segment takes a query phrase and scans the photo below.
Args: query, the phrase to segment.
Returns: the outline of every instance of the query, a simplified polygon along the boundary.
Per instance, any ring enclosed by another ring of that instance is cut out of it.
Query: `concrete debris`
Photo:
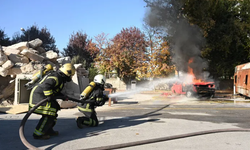
[[[11,48],[7,47],[3,47],[3,50],[5,54],[9,56],[11,54],[20,54],[21,50]]]
[[[7,55],[5,54],[4,53],[4,52],[0,50],[0,65],[4,64],[8,59]]]
[[[40,54],[38,51],[32,48],[29,48],[28,50],[36,54]]]
[[[46,51],[42,46],[43,42],[39,39],[36,39],[28,42],[22,42],[9,46],[2,47],[0,50],[0,106],[3,102],[7,102],[12,105],[13,104],[18,103],[16,99],[17,98],[16,93],[17,91],[23,93],[20,91],[23,87],[27,94],[27,89],[21,85],[21,79],[19,80],[20,75],[28,76],[31,78],[33,74],[40,70],[47,64],[51,64],[56,71],[62,65],[66,63],[70,63],[72,58],[68,57],[59,58],[59,55],[52,50]],[[79,86],[88,86],[89,82],[88,78],[86,78],[86,83],[80,80],[83,78],[88,77],[88,72],[82,65],[78,65],[76,71],[75,77],[73,79],[72,83],[67,83],[66,87],[69,87],[64,94],[74,95],[76,92],[80,95]],[[60,102],[61,108],[66,108],[75,107],[77,104],[70,102]],[[22,85],[29,80],[30,79],[26,79],[22,81]],[[19,86],[15,85],[15,82],[9,82],[13,80],[17,82],[16,84],[20,84]],[[78,80],[82,83],[78,85]],[[24,96],[27,101],[28,97]],[[81,89],[84,87],[80,87]]]
[[[57,59],[57,62],[61,64],[70,63],[71,62],[71,58],[69,57],[65,57]]]
[[[58,58],[58,54],[52,50],[51,50],[47,51],[48,52],[41,54],[44,56],[49,59],[57,59]]]
[[[32,64],[33,63],[29,63],[29,64],[24,65],[20,68],[22,72],[22,74],[27,74],[31,73],[35,70]]]
[[[7,87],[2,91],[0,95],[0,99],[3,98],[7,98],[14,94],[14,90],[13,90],[15,86],[15,81],[13,80],[11,80]]]
[[[8,75],[11,75],[9,76],[14,75],[21,74],[22,73],[21,66],[15,66],[11,68],[10,68],[8,72]],[[0,72],[1,72],[1,71],[0,70]]]
[[[35,49],[35,48],[39,47],[43,44],[42,40],[41,40],[37,38],[38,39],[33,40],[29,42],[29,46]]]
[[[14,66],[14,63],[10,60],[8,60],[1,66],[5,69],[9,69]]]
[[[8,74],[8,69],[6,69],[2,67],[0,67],[0,75],[4,77],[6,77]]]
[[[8,48],[20,50],[22,51],[23,49],[27,49],[29,44],[26,42],[21,42],[7,47]]]
[[[25,56],[23,56],[16,54],[11,54],[7,57],[14,63],[29,63],[29,59]]]
[[[33,52],[33,51],[25,49],[26,50],[24,50],[20,53],[26,56],[30,59],[34,61],[38,61],[42,62],[44,59],[44,57]]]
[[[39,47],[35,50],[39,51],[37,52],[41,54],[46,52],[44,48],[43,47]]]

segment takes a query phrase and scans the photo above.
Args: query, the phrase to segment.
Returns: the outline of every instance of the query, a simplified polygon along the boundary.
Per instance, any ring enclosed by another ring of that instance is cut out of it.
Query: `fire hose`
[[[83,150],[103,150],[118,149],[128,147],[136,146],[153,143],[167,141],[184,138],[202,135],[210,134],[214,133],[229,132],[250,132],[250,129],[248,128],[242,129],[244,128],[230,128],[226,129],[219,129],[203,131],[196,132],[184,134],[170,136],[152,139],[138,141],[125,143],[113,145],[99,147],[86,149],[80,149]],[[24,128],[25,124],[29,117],[39,106],[48,101],[48,99],[44,99],[38,103],[31,109],[30,109],[24,117],[20,125],[19,131],[19,135],[22,142],[28,149],[34,150],[38,150],[40,149],[30,144],[26,139],[24,135]],[[83,103],[83,101],[77,99],[71,98],[69,99],[75,102]]]
[[[27,114],[26,114],[21,122],[19,129],[19,135],[22,142],[28,149],[35,150],[39,150],[38,148],[30,144],[26,139],[24,135],[24,127],[26,122],[31,114],[40,106],[44,103],[48,101],[47,97],[46,99],[44,99],[38,103],[27,112]],[[71,98],[69,99],[75,102],[84,103],[83,101],[77,99]],[[57,97],[58,99],[61,97]]]

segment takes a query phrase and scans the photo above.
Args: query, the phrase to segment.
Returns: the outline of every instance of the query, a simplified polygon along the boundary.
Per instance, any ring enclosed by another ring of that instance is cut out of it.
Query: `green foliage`
[[[93,81],[95,76],[99,74],[98,71],[99,70],[95,67],[94,67],[93,63],[89,69],[89,80],[90,82]]]
[[[82,64],[84,68],[85,67],[86,69],[86,60],[79,55],[75,56],[74,56],[71,61],[72,64]]]
[[[11,45],[11,42],[9,37],[7,37],[7,36],[4,32],[4,31],[0,29],[0,45],[3,46],[7,46]]]
[[[194,0],[144,0],[151,9],[151,14],[147,17],[149,25],[152,27],[164,27],[162,31],[167,33],[169,41],[174,40],[171,36],[176,34],[179,30],[173,30],[181,20],[187,20],[191,26],[197,25],[201,29],[203,36],[206,40],[206,44],[202,47],[201,52],[202,58],[208,60],[209,69],[208,69],[211,75],[216,78],[223,76],[229,77],[233,76],[235,66],[250,61],[250,34],[249,36],[250,28],[250,0],[239,1],[235,0],[225,1],[227,0]]]
[[[76,33],[74,33],[72,34],[70,40],[69,38],[69,42],[66,49],[65,47],[64,50],[62,53],[63,56],[69,56],[74,60],[72,61],[78,62],[83,64],[86,69],[88,69],[91,65],[95,56],[95,54],[91,51],[94,44],[89,40],[87,38],[87,34],[85,34],[80,31]]]
[[[17,34],[19,33],[14,34],[13,38],[12,39],[12,44],[13,44],[24,41],[30,41],[35,39],[38,38],[43,41],[43,44],[41,45],[46,51],[53,50],[55,52],[59,53],[59,51],[56,46],[55,43],[55,39],[51,34],[49,30],[45,27],[44,27],[40,29],[39,28],[37,25],[33,25],[30,27],[26,27],[28,28],[24,30],[26,31],[22,31],[22,34]]]
[[[225,76],[228,78],[234,75],[234,67],[237,65],[248,62],[250,61],[250,52],[249,45],[250,41],[249,37],[250,25],[250,16],[249,11],[250,9],[249,0],[239,1],[227,1],[219,0],[203,1],[191,0],[186,2],[184,12],[187,16],[190,22],[196,24],[202,28],[207,42],[207,47],[202,53],[203,56],[209,60],[209,70],[211,74],[215,77]]]

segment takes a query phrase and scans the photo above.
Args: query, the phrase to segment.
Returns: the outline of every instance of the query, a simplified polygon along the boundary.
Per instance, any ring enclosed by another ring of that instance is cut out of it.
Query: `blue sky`
[[[13,35],[13,34],[17,32],[21,33],[20,29],[21,27],[26,28],[35,24],[40,28],[45,27],[45,26],[49,29],[51,34],[55,37],[57,47],[61,51],[67,46],[70,36],[73,32],[82,31],[88,35],[90,39],[103,32],[110,35],[107,37],[111,38],[121,31],[122,28],[127,28],[133,26],[140,28],[142,28],[143,19],[146,9],[144,6],[147,4],[142,0],[70,0],[23,0],[1,0],[0,17],[1,21],[0,25],[0,29],[3,29],[10,39]]]

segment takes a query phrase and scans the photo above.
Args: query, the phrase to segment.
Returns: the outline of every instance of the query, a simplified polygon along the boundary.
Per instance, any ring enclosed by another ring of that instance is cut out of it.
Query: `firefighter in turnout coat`
[[[62,94],[61,93],[62,88],[63,90],[64,85],[66,82],[70,82],[72,77],[75,73],[75,69],[73,65],[69,63],[67,63],[60,67],[58,71],[54,71],[43,78],[32,90],[30,95],[29,104],[30,109],[36,105],[37,103],[46,98],[48,98],[48,102],[38,107],[34,112],[34,113],[42,115],[42,116],[35,129],[33,136],[36,139],[49,139],[51,135],[52,136],[59,135],[58,131],[54,131],[53,128],[56,123],[58,110],[60,110],[60,106],[56,100],[55,96],[61,96],[64,101],[68,98]]]
[[[105,95],[103,93],[104,89],[104,85],[106,81],[106,78],[102,75],[96,75],[94,78],[95,87],[93,87],[93,90],[89,93],[87,97],[82,98],[80,99],[86,102],[83,104],[79,103],[77,107],[79,108],[77,109],[85,115],[86,116],[80,117],[78,117],[76,121],[77,123],[78,128],[83,128],[84,126],[88,126],[93,127],[98,126],[99,123],[97,118],[95,108],[98,106],[103,106],[105,103],[109,98]]]

